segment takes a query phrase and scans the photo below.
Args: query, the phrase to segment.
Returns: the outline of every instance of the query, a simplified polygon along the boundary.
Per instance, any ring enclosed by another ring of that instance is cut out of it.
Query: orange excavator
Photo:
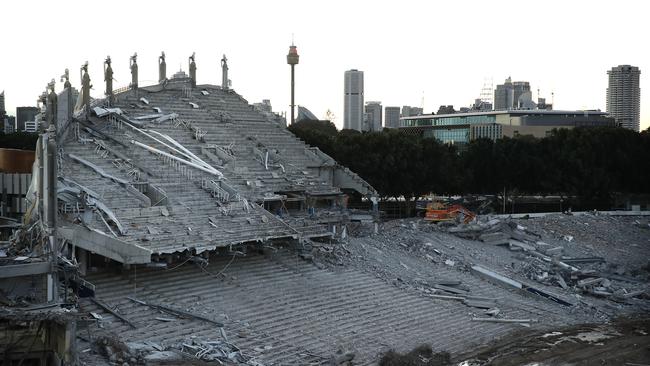
[[[458,221],[466,224],[472,221],[476,216],[473,212],[460,205],[456,204],[449,206],[444,203],[437,201],[427,203],[424,220],[432,222],[451,221]]]

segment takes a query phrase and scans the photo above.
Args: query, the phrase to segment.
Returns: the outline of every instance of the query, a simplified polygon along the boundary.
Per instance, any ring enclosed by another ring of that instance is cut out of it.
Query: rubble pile
[[[129,348],[128,345],[122,342],[113,336],[107,335],[100,335],[95,338],[92,345],[96,352],[107,358],[109,362],[123,366],[141,364],[145,361],[142,355]]]
[[[608,240],[600,235],[593,235],[593,231],[589,230],[589,221],[594,225],[606,225],[618,220],[610,216],[584,215],[579,217],[570,215],[568,220],[559,215],[553,215],[546,220],[547,226],[554,225],[566,228],[565,230],[557,229],[549,231],[551,236],[541,230],[532,230],[512,219],[485,218],[466,225],[462,224],[449,227],[446,231],[460,237],[476,239],[488,246],[506,246],[510,251],[521,252],[516,258],[523,262],[515,268],[516,273],[528,279],[550,286],[558,286],[565,290],[569,289],[577,293],[609,298],[619,303],[630,303],[635,298],[650,299],[646,285],[649,278],[648,265],[632,271],[625,267],[616,263],[610,263],[603,257],[593,255],[594,246],[590,245],[585,248],[573,241],[577,236],[579,241],[598,239]],[[586,255],[580,256],[569,255],[566,251]],[[544,220],[526,220],[526,222],[537,223]],[[543,237],[550,239],[553,243],[542,241]],[[574,225],[567,231],[569,223]],[[564,234],[568,231],[575,235]],[[630,245],[640,245],[631,242]],[[571,246],[576,248],[566,248]]]
[[[421,329],[410,323],[414,337],[433,342],[436,351],[446,350],[455,355],[460,351],[453,348],[459,334],[477,336],[462,347],[472,347],[521,327],[529,327],[533,330],[556,329],[563,325],[608,322],[622,315],[647,313],[650,309],[647,260],[650,249],[650,230],[633,222],[639,218],[615,218],[599,215],[578,218],[562,215],[542,218],[520,219],[484,216],[469,224],[432,224],[420,219],[395,220],[382,223],[354,223],[340,240],[305,241],[302,249],[268,250],[264,258],[249,258],[248,263],[230,266],[224,257],[216,269],[231,271],[232,281],[216,281],[197,267],[195,271],[185,267],[169,285],[152,272],[137,272],[140,286],[156,290],[140,293],[140,299],[126,297],[129,303],[120,305],[120,313],[142,330],[128,329],[125,321],[114,315],[112,329],[127,329],[124,338],[138,343],[127,343],[129,352],[112,357],[131,364],[130,358],[149,364],[164,363],[209,363],[236,365],[282,364],[286,360],[329,360],[333,350],[322,344],[335,344],[334,338],[321,339],[323,333],[337,337],[343,333],[341,345],[357,351],[353,361],[366,362],[371,354],[378,355],[396,345],[400,353],[410,332],[384,334],[389,326],[396,329],[410,318],[423,324]],[[229,314],[218,322],[210,314],[208,306],[164,294],[173,287],[177,284],[192,283],[192,292],[202,296],[215,293],[211,309]],[[107,306],[124,300],[125,293],[121,290],[105,293]],[[193,321],[194,334],[173,327],[173,321]],[[331,358],[334,364],[349,364],[352,353],[342,352]],[[154,333],[173,329],[174,336],[161,337]],[[313,319],[323,326],[317,330],[303,319]],[[391,339],[377,345],[371,342],[384,336]],[[621,237],[605,247],[608,236]],[[239,337],[230,340],[225,335],[226,329]],[[248,302],[254,302],[250,309],[237,312]],[[302,309],[302,315],[294,317],[293,308]],[[277,289],[271,287],[285,280],[286,285]],[[290,347],[281,341],[291,336]]]
[[[241,349],[226,340],[205,340],[193,336],[176,344],[164,345],[152,341],[138,342],[130,342],[124,343],[117,341],[114,337],[100,336],[95,341],[95,346],[99,354],[104,355],[109,361],[120,365],[151,364],[165,364],[169,363],[190,364],[194,361],[201,361],[219,364],[236,365],[263,366],[261,362],[256,361],[254,357],[244,354]]]
[[[343,244],[323,244],[315,246],[314,263],[320,267],[341,268],[352,266],[373,274],[397,287],[436,299],[451,300],[475,309],[483,309],[483,315],[504,319],[504,303],[509,303],[509,297],[499,297],[476,287],[476,277],[483,277],[475,269],[482,266],[497,285],[501,281],[513,283],[511,290],[532,293],[562,305],[572,307],[571,313],[584,315],[583,321],[597,321],[613,317],[618,314],[650,310],[650,267],[647,254],[650,249],[650,232],[639,218],[625,218],[594,214],[579,216],[558,215],[543,218],[523,219],[483,216],[468,224],[445,223],[431,224],[419,219],[396,220],[383,223],[376,234],[369,225],[365,229],[350,231],[351,237]],[[607,241],[611,236],[616,238],[607,249]],[[626,256],[627,252],[636,254],[633,258]],[[607,255],[614,252],[619,255]]]
[[[197,359],[209,362],[229,362],[233,364],[237,364],[255,366],[262,366],[262,364],[256,361],[251,357],[245,356],[239,348],[229,342],[222,340],[216,340],[212,341],[204,340],[200,340],[196,338],[192,338],[175,347],[179,348],[184,354],[188,354]]]
[[[0,244],[0,259],[10,257],[20,257],[22,256],[35,257],[43,254],[46,249],[43,246],[47,239],[38,221],[29,227],[25,226],[15,230],[9,240]]]

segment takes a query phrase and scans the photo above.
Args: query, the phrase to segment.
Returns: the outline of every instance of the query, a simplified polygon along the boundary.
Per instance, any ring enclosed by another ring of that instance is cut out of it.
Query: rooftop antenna
[[[424,109],[425,99],[425,95],[423,90],[422,92],[421,103],[420,108]]]
[[[552,91],[551,94],[552,98],[551,100],[551,104],[552,104],[554,109],[555,109],[554,102],[554,91]]]

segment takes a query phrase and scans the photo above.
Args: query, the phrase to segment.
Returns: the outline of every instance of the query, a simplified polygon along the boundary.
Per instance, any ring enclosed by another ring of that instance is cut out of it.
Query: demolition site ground
[[[574,364],[579,365],[647,364],[650,343],[648,337],[650,228],[647,217],[624,217],[593,213],[581,215],[553,215],[531,219],[480,217],[476,223],[437,225],[414,219],[388,221],[376,228],[371,224],[351,224],[348,237],[311,243],[311,248],[268,248],[242,256],[212,256],[207,263],[188,263],[167,269],[141,268],[116,275],[109,269],[91,271],[87,278],[97,289],[95,300],[80,299],[80,313],[90,314],[86,326],[77,326],[81,342],[78,346],[82,364],[182,364],[220,361],[226,364],[268,365],[376,365],[387,352],[405,353],[422,344],[429,345],[434,352],[448,352],[454,365]],[[421,355],[417,364],[431,365],[433,361]]]

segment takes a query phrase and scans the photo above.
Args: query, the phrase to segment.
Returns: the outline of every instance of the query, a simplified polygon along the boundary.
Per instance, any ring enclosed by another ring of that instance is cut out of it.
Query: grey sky
[[[62,88],[59,77],[69,67],[72,85],[79,86],[79,66],[89,60],[94,97],[103,94],[102,64],[107,54],[112,57],[116,89],[129,83],[129,56],[137,51],[141,86],[157,80],[157,57],[163,49],[167,56],[168,76],[180,68],[187,71],[187,56],[196,51],[198,83],[220,84],[221,74],[219,60],[224,52],[228,57],[233,88],[251,103],[270,98],[275,111],[287,111],[289,102],[289,68],[285,59],[293,34],[301,57],[296,69],[296,103],[305,106],[321,118],[329,108],[337,117],[336,126],[342,127],[343,91],[343,72],[354,67],[365,72],[365,100],[380,100],[384,106],[421,105],[424,99],[425,112],[435,111],[441,105],[468,106],[479,95],[485,78],[492,78],[495,85],[511,75],[514,80],[530,81],[534,98],[538,90],[550,101],[553,90],[556,109],[605,109],[606,70],[618,64],[630,64],[641,68],[641,129],[650,127],[650,106],[644,92],[650,71],[650,56],[645,38],[650,32],[647,18],[649,5],[639,1],[494,1],[227,1],[5,1],[1,6],[3,51],[0,61],[0,90],[6,90],[7,110],[13,115],[16,106],[33,105],[49,80],[56,78],[58,91]]]

